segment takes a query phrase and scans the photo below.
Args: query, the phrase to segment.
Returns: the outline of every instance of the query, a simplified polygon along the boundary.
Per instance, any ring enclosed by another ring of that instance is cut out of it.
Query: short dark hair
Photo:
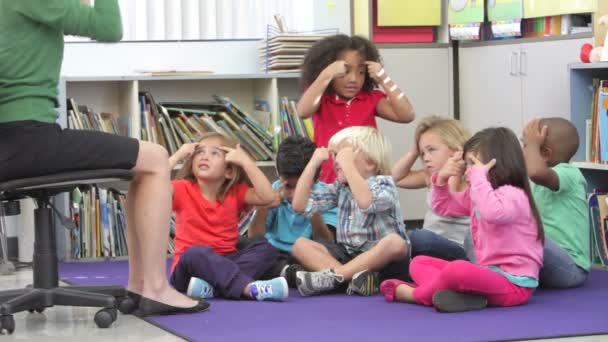
[[[304,88],[310,86],[327,66],[336,61],[341,53],[351,50],[357,51],[361,55],[365,61],[372,61],[381,63],[381,57],[375,45],[366,38],[359,36],[350,36],[342,34],[339,34],[327,37],[315,43],[308,51],[302,64],[301,79],[301,83]],[[376,84],[366,71],[365,79],[362,90],[367,91],[373,90]],[[330,86],[326,91],[332,91]]]
[[[554,155],[558,162],[564,163],[568,163],[578,150],[579,146],[579,136],[576,127],[568,120],[559,117],[541,118],[540,123],[541,127],[547,124],[548,128],[547,137],[545,143],[547,146],[552,148]]]
[[[283,140],[278,149],[276,157],[276,165],[278,176],[300,176],[315,152],[316,146],[308,137],[296,136],[289,136]]]

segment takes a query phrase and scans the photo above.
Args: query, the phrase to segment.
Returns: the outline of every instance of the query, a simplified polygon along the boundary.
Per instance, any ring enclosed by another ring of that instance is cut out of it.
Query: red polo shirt
[[[173,186],[173,209],[176,215],[176,224],[175,247],[172,269],[176,266],[181,254],[190,247],[200,245],[209,246],[219,255],[227,255],[235,252],[238,239],[238,225],[239,213],[246,210],[245,195],[250,187],[244,184],[235,184],[224,197],[223,202],[212,202],[206,199],[202,194],[197,183],[187,180],[177,180],[172,182]]]
[[[375,116],[376,116],[376,106],[379,101],[387,95],[381,90],[374,89],[370,92],[361,91],[355,97],[348,101],[340,98],[336,94],[324,95],[321,97],[319,109],[312,117],[314,129],[314,142],[319,147],[327,147],[330,139],[337,132],[345,128],[353,126],[366,126],[377,127]],[[333,162],[331,159],[322,164],[320,180],[327,183],[333,183],[336,177],[333,167]]]

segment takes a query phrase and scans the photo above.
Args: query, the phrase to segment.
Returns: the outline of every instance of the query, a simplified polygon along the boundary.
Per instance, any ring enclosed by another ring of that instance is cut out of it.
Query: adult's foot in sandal
[[[198,300],[196,305],[192,307],[177,307],[162,303],[145,297],[141,297],[138,310],[136,310],[134,314],[139,317],[144,317],[156,315],[188,314],[200,312],[208,310],[210,305],[208,303],[201,299]]]

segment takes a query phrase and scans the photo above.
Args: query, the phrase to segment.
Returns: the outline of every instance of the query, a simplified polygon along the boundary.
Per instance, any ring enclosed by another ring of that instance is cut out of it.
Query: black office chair
[[[0,183],[0,204],[4,206],[5,215],[16,215],[20,213],[18,200],[27,197],[33,198],[37,204],[35,211],[35,235],[33,265],[33,285],[23,289],[0,291],[0,333],[5,329],[10,335],[15,329],[13,314],[26,310],[41,313],[44,309],[56,305],[102,307],[95,315],[94,320],[98,327],[105,328],[111,325],[117,318],[117,309],[126,314],[132,313],[136,309],[134,300],[128,297],[126,289],[121,286],[77,286],[59,287],[58,282],[58,266],[56,246],[56,236],[52,209],[60,217],[63,223],[74,228],[75,224],[54,208],[50,201],[51,197],[60,193],[70,191],[81,185],[131,179],[133,174],[130,170],[114,169],[66,172],[38,177],[12,180]]]

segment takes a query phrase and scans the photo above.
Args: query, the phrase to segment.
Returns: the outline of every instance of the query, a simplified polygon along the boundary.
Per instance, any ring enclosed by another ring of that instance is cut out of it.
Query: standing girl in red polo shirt
[[[273,264],[277,256],[276,249],[265,240],[256,242],[241,250],[237,250],[239,212],[244,211],[248,205],[266,205],[274,199],[274,190],[266,177],[251,158],[237,145],[230,139],[218,133],[211,133],[202,137],[198,143],[183,145],[170,159],[171,169],[181,160],[187,160],[180,172],[179,179],[173,182],[173,209],[176,215],[176,225],[175,248],[170,282],[179,292],[185,292],[189,295],[208,298],[218,294],[224,297],[236,299],[243,298],[259,300],[284,300],[288,295],[287,281],[283,278],[277,278],[267,281],[254,281],[267,271]],[[247,179],[251,180],[252,188],[247,183]]]
[[[367,39],[357,36],[350,37],[346,35],[340,34],[322,39],[310,48],[303,62],[301,82],[306,89],[299,102],[297,108],[300,118],[312,117],[314,129],[314,142],[319,147],[327,147],[330,138],[338,131],[351,126],[366,126],[377,127],[375,115],[393,122],[406,123],[411,122],[415,116],[414,110],[407,97],[390,78],[381,64],[380,56],[375,46]],[[332,160],[328,159],[322,166],[320,180],[331,184],[335,179]],[[379,84],[384,91],[376,89]]]

